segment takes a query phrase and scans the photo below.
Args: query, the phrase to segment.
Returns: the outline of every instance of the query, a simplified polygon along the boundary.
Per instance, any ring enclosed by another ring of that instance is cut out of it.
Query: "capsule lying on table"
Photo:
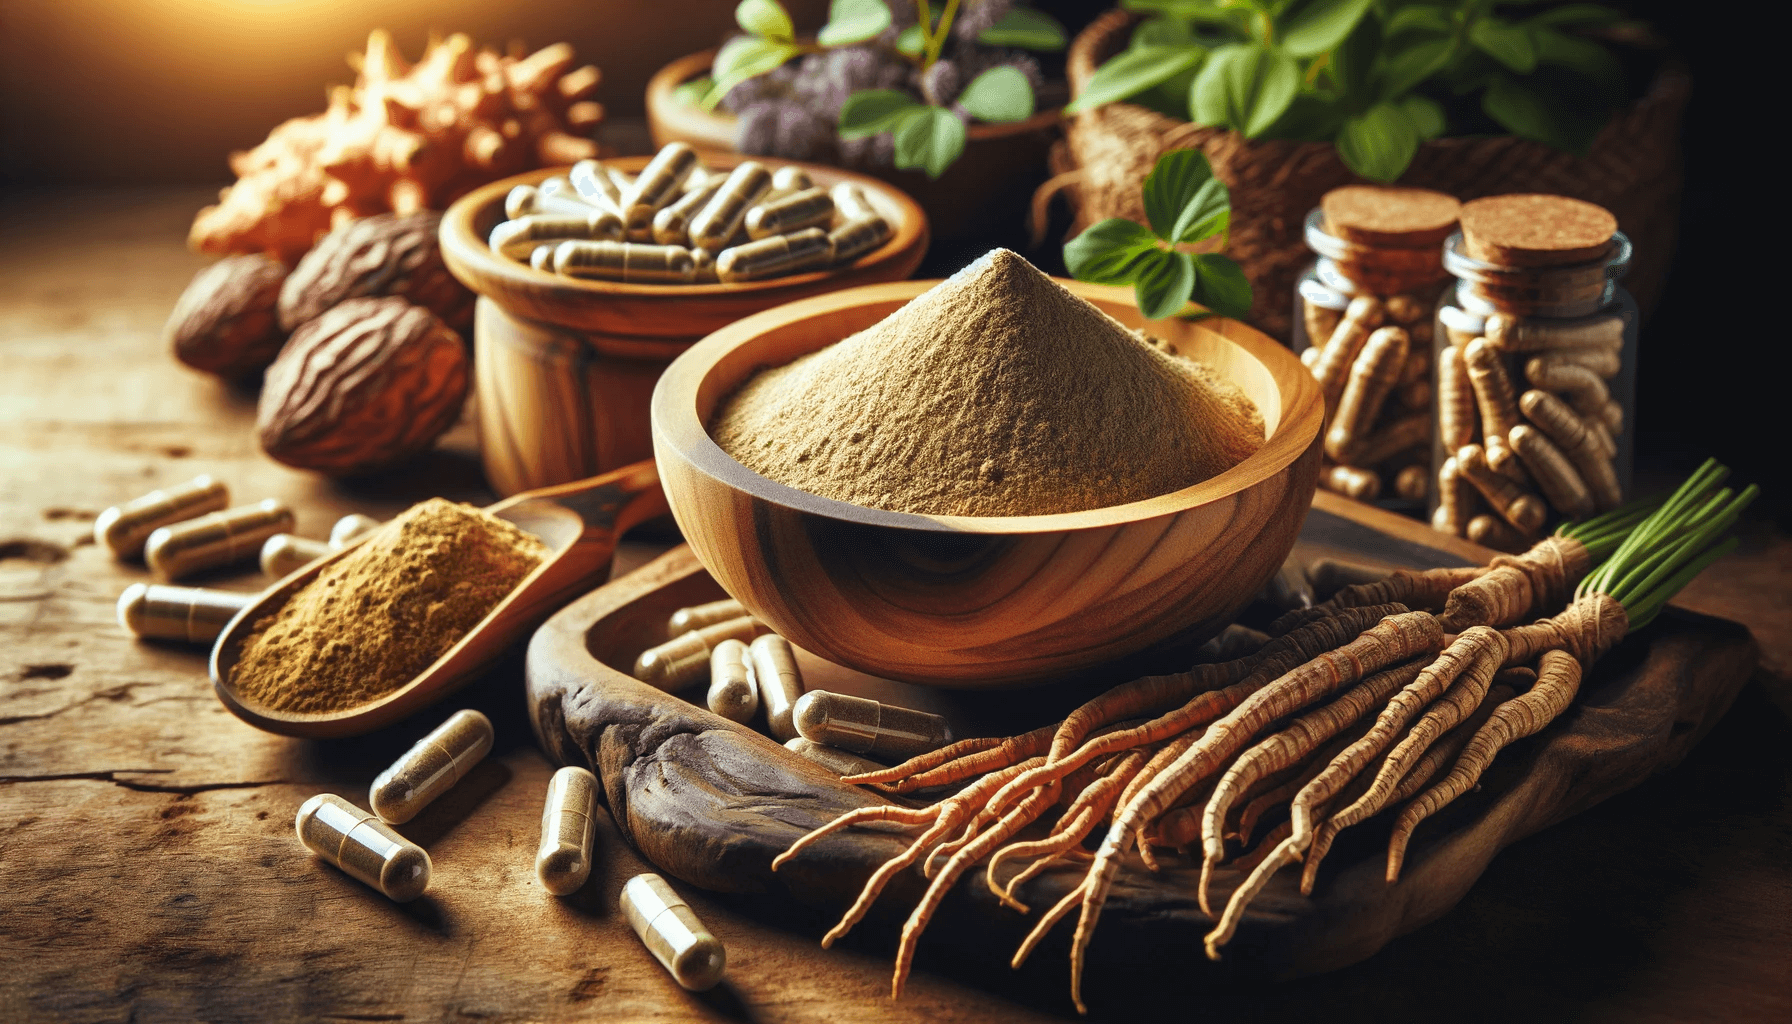
[[[424,894],[432,870],[428,853],[377,819],[339,796],[325,793],[310,798],[300,807],[294,826],[302,844],[335,867],[374,888],[396,902],[408,902]]]
[[[454,713],[441,725],[425,736],[374,780],[370,789],[370,806],[384,822],[402,823],[410,820],[426,806],[455,785],[493,748],[494,736],[492,724],[486,716],[476,710],[464,709]]]
[[[192,643],[210,643],[220,634],[225,626],[236,614],[255,600],[258,595],[208,589],[137,583],[126,588],[117,602],[117,615],[120,625],[132,635],[143,638],[176,640]]]
[[[595,831],[596,779],[588,769],[567,765],[555,772],[550,781],[541,822],[541,839],[535,862],[537,877],[547,891],[558,896],[568,895],[584,885],[591,871]]]
[[[804,695],[796,704],[793,717],[796,729],[803,737],[816,742],[871,756],[904,759],[945,746],[952,739],[947,722],[940,716],[883,704],[874,700],[824,691],[814,691]]]
[[[147,540],[158,528],[227,508],[229,503],[228,487],[208,473],[181,484],[156,490],[118,506],[107,509],[96,518],[94,525],[95,542],[121,560],[142,555]]]
[[[618,899],[628,921],[642,941],[680,986],[693,991],[707,990],[719,982],[725,972],[725,949],[704,926],[684,900],[657,874],[643,873],[628,880]]]
[[[145,560],[149,567],[165,580],[171,580],[254,556],[269,537],[292,530],[295,520],[291,509],[275,499],[267,499],[258,503],[217,512],[157,529],[149,538],[144,549]]]
[[[328,541],[331,548],[341,548],[373,531],[382,525],[380,520],[362,514],[352,513],[341,518],[333,525]]]
[[[333,549],[326,543],[287,533],[280,533],[268,538],[261,547],[259,561],[262,572],[271,578],[281,578],[319,558],[325,556]]]

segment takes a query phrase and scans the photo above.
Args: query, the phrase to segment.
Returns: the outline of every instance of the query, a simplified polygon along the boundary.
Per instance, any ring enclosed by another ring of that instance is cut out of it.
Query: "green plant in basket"
[[[1414,3],[1395,0],[1123,0],[1123,8],[1149,15],[1134,31],[1128,49],[1102,64],[1066,112],[1070,115],[1124,99],[1202,125],[1228,128],[1251,138],[1334,142],[1349,169],[1373,181],[1394,181],[1405,171],[1422,141],[1443,135],[1497,128],[1571,152],[1584,153],[1622,98],[1622,74],[1613,53],[1581,32],[1619,21],[1619,12],[1595,4],[1557,4],[1523,17],[1521,8],[1540,6],[1531,0],[1464,0]]]
[[[1103,284],[1134,284],[1138,307],[1146,317],[1156,319],[1178,314],[1192,300],[1213,313],[1240,319],[1248,315],[1252,298],[1252,287],[1238,264],[1224,255],[1189,251],[1199,243],[1217,238],[1222,248],[1231,213],[1229,190],[1213,173],[1205,155],[1195,150],[1177,150],[1161,156],[1141,187],[1149,226],[1117,217],[1098,222],[1065,244],[1063,254],[1068,271],[1077,279]]]
[[[774,0],[741,0],[735,18],[743,33],[720,49],[710,75],[681,85],[677,95],[708,110],[720,106],[737,115],[736,146],[741,152],[810,160],[831,147],[845,160],[920,170],[936,178],[963,153],[968,122],[1005,123],[1031,118],[1042,79],[1037,63],[1023,51],[1060,51],[1066,43],[1064,28],[1049,16],[1007,0],[952,0],[889,4],[882,0],[831,0],[829,19],[812,41],[799,39],[788,13]]]

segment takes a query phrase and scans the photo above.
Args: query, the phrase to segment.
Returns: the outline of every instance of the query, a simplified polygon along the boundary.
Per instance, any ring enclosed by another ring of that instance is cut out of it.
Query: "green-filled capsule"
[[[733,235],[740,230],[748,209],[759,201],[771,187],[772,173],[757,161],[746,161],[736,167],[729,175],[713,198],[691,220],[689,230],[693,245],[715,253],[723,249]]]
[[[756,205],[748,211],[745,220],[745,228],[750,238],[755,240],[778,234],[788,233],[811,227],[824,227],[830,223],[835,211],[835,202],[827,191],[819,188],[810,188]]]
[[[762,279],[825,266],[833,261],[833,247],[827,232],[817,228],[809,228],[792,234],[773,236],[723,250],[716,258],[716,272],[721,281],[730,283]]]

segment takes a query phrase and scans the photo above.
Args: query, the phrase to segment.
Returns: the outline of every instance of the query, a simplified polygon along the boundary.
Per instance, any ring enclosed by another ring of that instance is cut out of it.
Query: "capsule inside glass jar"
[[[208,589],[137,583],[126,588],[117,602],[117,620],[126,631],[137,637],[176,640],[191,643],[211,643],[236,614],[255,600],[256,595]]]
[[[809,228],[792,234],[776,235],[723,250],[716,258],[716,272],[721,281],[730,283],[756,280],[827,265],[833,261],[833,248],[827,232],[817,228]]]
[[[745,723],[752,719],[760,704],[756,682],[753,678],[748,646],[743,642],[730,637],[717,644],[711,654],[710,665],[710,684],[706,697],[706,704],[712,713],[734,722]]]
[[[589,770],[576,766],[566,766],[555,772],[550,781],[541,821],[541,839],[536,859],[537,877],[547,891],[558,896],[570,895],[584,885],[591,871],[595,832],[596,779]]]
[[[803,695],[803,681],[795,659],[793,647],[781,636],[768,634],[753,641],[749,649],[754,678],[760,690],[760,702],[766,713],[768,731],[780,742],[787,742],[798,735],[793,718],[795,705]]]
[[[493,748],[494,736],[492,724],[486,716],[475,710],[463,708],[423,738],[375,779],[370,788],[370,805],[379,818],[388,823],[402,823],[410,820],[426,806],[453,787]]]
[[[310,798],[300,808],[294,825],[301,843],[324,860],[397,902],[409,902],[425,893],[432,869],[428,853],[374,817],[339,796],[325,793]]]
[[[834,201],[825,189],[813,188],[766,201],[752,207],[747,213],[744,225],[750,239],[758,239],[811,227],[824,227],[831,222],[835,210]]]
[[[160,489],[104,511],[94,521],[95,542],[120,559],[137,557],[142,554],[147,540],[158,528],[227,508],[229,501],[228,487],[208,473],[176,486]]]
[[[696,266],[690,251],[678,246],[664,246],[608,241],[566,241],[555,247],[552,263],[556,273],[574,277],[607,279],[633,283],[688,283],[694,279]]]
[[[269,536],[292,530],[295,522],[292,511],[274,498],[258,503],[218,512],[157,529],[149,538],[144,550],[147,565],[165,580],[177,579],[202,570],[227,564],[256,555]]]
[[[707,990],[719,982],[725,971],[725,950],[721,943],[710,933],[683,899],[658,874],[644,873],[627,880],[619,901],[628,921],[643,943],[680,986],[692,991]]]
[[[875,757],[907,758],[939,748],[951,740],[950,731],[945,719],[940,716],[883,704],[874,700],[824,691],[806,693],[797,703],[793,715],[796,731],[812,741]]]

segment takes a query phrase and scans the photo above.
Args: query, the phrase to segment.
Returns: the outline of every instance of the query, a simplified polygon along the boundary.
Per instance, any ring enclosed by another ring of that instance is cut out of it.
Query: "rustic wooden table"
[[[399,473],[347,486],[288,470],[261,456],[251,434],[255,396],[182,369],[165,352],[158,332],[174,299],[201,261],[181,246],[199,191],[39,193],[0,205],[0,952],[0,1021],[168,1020],[1025,1020],[1071,1016],[1063,990],[1032,991],[925,957],[902,1003],[887,999],[889,936],[869,936],[845,949],[818,950],[821,921],[768,921],[765,909],[690,896],[729,952],[728,981],[703,996],[680,991],[640,947],[614,907],[622,880],[645,867],[605,821],[598,844],[602,876],[565,902],[542,893],[530,870],[548,772],[521,719],[520,668],[512,661],[466,695],[499,721],[499,751],[462,786],[404,830],[428,844],[438,872],[424,901],[397,907],[309,857],[291,835],[294,810],[310,794],[331,790],[359,800],[372,776],[434,719],[354,741],[306,742],[265,735],[230,717],[210,694],[203,651],[131,641],[113,621],[117,592],[146,575],[91,545],[91,518],[106,505],[203,471],[220,475],[240,498],[280,497],[297,508],[301,532],[318,537],[350,510],[388,516],[427,494],[485,501],[470,429],[458,427],[436,455]],[[1179,1017],[1214,1008],[1239,1019],[1494,1020],[1527,1017],[1638,1021],[1792,1019],[1792,646],[1792,541],[1763,532],[1694,585],[1684,603],[1748,623],[1763,646],[1762,668],[1726,719],[1678,769],[1507,850],[1455,911],[1354,968],[1267,988],[1186,992],[1167,975],[1163,1006]],[[632,566],[665,545],[650,539],[626,546],[620,561]],[[252,590],[260,578],[241,574],[207,583]]]

